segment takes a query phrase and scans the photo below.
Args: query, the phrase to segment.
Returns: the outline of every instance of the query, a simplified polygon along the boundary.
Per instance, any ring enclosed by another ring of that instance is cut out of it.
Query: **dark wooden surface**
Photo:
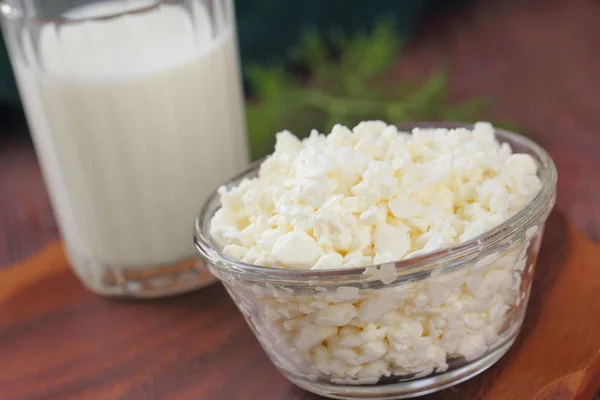
[[[518,341],[505,358],[484,374],[456,387],[425,398],[432,400],[591,399],[600,387],[600,295],[600,206],[600,51],[600,3],[592,0],[498,1],[482,2],[473,8],[428,23],[423,35],[412,47],[398,74],[418,75],[444,57],[450,67],[453,94],[457,100],[472,95],[491,94],[497,100],[493,115],[514,121],[551,153],[559,168],[559,196],[556,210],[551,217],[539,262],[527,319]],[[0,400],[45,399],[213,399],[217,400],[242,399],[286,400],[316,398],[287,383],[269,362],[223,289],[217,285],[184,296],[149,302],[103,300],[85,291],[67,267],[31,145],[18,139],[6,139],[3,133],[0,139]]]
[[[67,400],[71,399],[110,400],[115,399],[152,400],[156,399],[265,400],[317,399],[285,380],[271,364],[220,284],[190,294],[156,301],[120,301],[103,299],[86,292],[69,270],[60,243],[56,242],[31,259],[0,272],[0,400],[45,399]],[[428,400],[511,400],[592,399],[600,383],[600,300],[600,280],[596,279],[600,245],[593,243],[568,224],[561,212],[555,212],[549,221],[524,328],[514,346],[501,361],[478,377],[445,391],[424,397]]]

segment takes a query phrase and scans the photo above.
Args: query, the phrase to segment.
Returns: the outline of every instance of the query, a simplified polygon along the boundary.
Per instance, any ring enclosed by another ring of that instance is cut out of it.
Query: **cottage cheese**
[[[286,130],[278,134],[275,151],[261,166],[258,178],[243,181],[238,187],[220,190],[223,207],[213,216],[211,234],[221,244],[226,255],[247,263],[293,269],[329,269],[358,267],[395,261],[448,247],[473,238],[501,223],[518,211],[535,196],[541,187],[536,164],[531,155],[513,154],[509,145],[497,143],[493,128],[489,123],[478,123],[472,131],[467,129],[415,129],[410,135],[378,121],[361,123],[352,131],[338,124],[327,137],[314,132],[302,142]]]
[[[386,285],[380,290],[345,286],[333,290],[318,286],[318,278],[311,293],[297,293],[286,287],[230,282],[238,303],[272,357],[288,370],[311,379],[322,377],[339,384],[367,384],[392,375],[419,377],[447,370],[450,357],[472,360],[482,355],[497,342],[500,329],[510,329],[509,310],[522,305],[522,279],[530,245],[540,233],[535,226],[510,244],[490,254],[484,254],[461,268],[445,271],[441,265],[424,278],[414,282],[396,281],[397,275],[393,262],[448,247],[473,238],[501,223],[523,208],[541,189],[535,161],[527,154],[513,154],[509,145],[496,142],[492,125],[478,122],[473,129],[414,129],[411,135],[379,121],[359,123],[352,131],[338,124],[327,137],[314,132],[302,142],[286,130],[278,134],[275,152],[261,164],[258,178],[244,180],[236,188],[220,188],[222,206],[211,220],[211,233],[227,256],[247,263],[289,269],[336,269],[363,267]]]

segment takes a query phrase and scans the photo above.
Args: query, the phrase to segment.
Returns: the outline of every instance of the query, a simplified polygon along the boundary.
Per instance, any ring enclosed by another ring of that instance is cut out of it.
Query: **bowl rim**
[[[494,127],[496,138],[501,144],[507,140],[523,148],[536,157],[536,163],[539,162],[538,175],[543,185],[538,193],[526,206],[504,222],[476,237],[451,247],[405,259],[384,263],[394,265],[396,275],[406,275],[423,272],[458,259],[462,259],[480,252],[502,241],[541,217],[545,220],[554,204],[556,195],[557,175],[556,167],[550,155],[540,146],[530,139],[505,129]],[[363,275],[373,268],[377,268],[384,264],[373,264],[368,266],[334,269],[311,270],[261,266],[242,262],[231,258],[222,253],[210,238],[210,233],[204,229],[210,224],[210,220],[219,207],[210,212],[211,205],[215,202],[220,202],[219,187],[236,184],[258,169],[267,156],[252,163],[241,173],[223,183],[213,191],[201,208],[194,224],[194,243],[199,253],[217,268],[222,268],[238,273],[256,275],[277,280],[300,281],[323,278],[328,279]],[[426,129],[437,128],[453,129],[458,128],[473,128],[475,123],[433,122],[416,122],[395,125],[402,131],[410,132],[416,128]]]

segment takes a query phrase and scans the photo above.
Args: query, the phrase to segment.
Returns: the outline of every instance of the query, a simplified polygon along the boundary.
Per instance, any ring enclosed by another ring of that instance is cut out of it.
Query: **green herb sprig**
[[[443,68],[438,68],[424,80],[419,82],[391,79],[386,75],[401,58],[403,46],[391,23],[382,21],[371,32],[350,37],[339,31],[333,31],[329,38],[324,39],[312,31],[305,34],[299,46],[291,53],[291,60],[306,70],[305,78],[281,66],[251,66],[245,70],[256,96],[247,103],[246,112],[250,143],[253,160],[272,152],[274,144],[274,133],[286,128],[301,137],[305,136],[314,128],[327,133],[337,122],[351,127],[362,120],[382,119],[390,123],[441,120],[463,122],[485,119],[491,102],[488,98],[479,97],[457,104],[451,104],[448,99],[448,78]]]

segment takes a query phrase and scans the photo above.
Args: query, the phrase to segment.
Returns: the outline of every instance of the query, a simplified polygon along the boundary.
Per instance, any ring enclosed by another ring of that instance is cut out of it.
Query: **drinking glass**
[[[217,184],[245,168],[248,158],[233,2],[229,0],[124,0],[108,1],[78,0],[47,1],[41,0],[4,0],[0,5],[2,27],[35,147],[71,266],[86,287],[101,295],[141,297],[155,297],[187,291],[215,281],[195,253],[191,235],[194,217],[198,209]]]

